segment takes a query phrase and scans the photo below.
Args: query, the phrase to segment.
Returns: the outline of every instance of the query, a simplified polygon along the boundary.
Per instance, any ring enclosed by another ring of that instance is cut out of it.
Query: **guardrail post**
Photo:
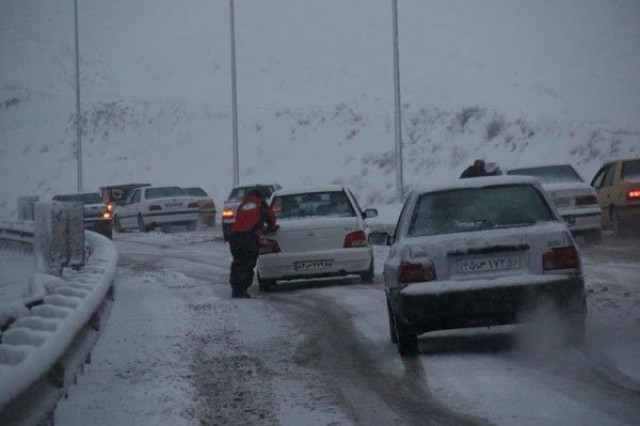
[[[38,202],[39,198],[38,196],[25,196],[18,198],[18,212],[17,210],[18,217],[18,221],[35,221],[35,203]]]
[[[36,269],[41,272],[58,276],[62,276],[62,268],[68,266],[79,269],[84,263],[84,242],[83,207],[81,203],[54,202],[36,202],[35,207],[35,218],[34,249],[36,260]]]

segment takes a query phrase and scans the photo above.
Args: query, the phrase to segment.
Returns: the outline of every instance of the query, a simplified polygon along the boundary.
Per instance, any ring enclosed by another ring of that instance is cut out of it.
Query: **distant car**
[[[195,199],[198,205],[200,216],[200,218],[205,225],[210,226],[215,226],[217,213],[216,206],[214,201],[205,190],[199,187],[188,187],[183,189]]]
[[[152,185],[148,183],[132,183],[130,184],[124,184],[105,186],[100,187],[100,194],[104,201],[108,204],[112,204],[115,206],[124,204],[124,202],[130,191],[136,188],[148,186]]]
[[[165,232],[170,230],[172,225],[184,225],[189,230],[195,230],[197,225],[199,211],[197,202],[181,188],[176,186],[161,187],[157,186],[147,186],[133,189],[129,193],[124,203],[116,208],[114,219],[114,225],[117,231],[121,232],[126,229],[137,228],[142,232],[147,232],[159,225]]]
[[[368,234],[365,219],[376,216],[378,212],[374,209],[361,210],[354,196],[348,188],[340,186],[275,191],[269,203],[276,216],[279,229],[276,233],[263,237],[261,241],[260,254],[257,263],[257,275],[260,289],[265,290],[275,284],[277,280],[306,279],[321,277],[355,275],[360,277],[363,282],[372,283],[374,275],[373,251],[367,240]]]
[[[571,233],[537,180],[526,176],[498,176],[462,180],[414,192],[405,202],[394,236],[384,233],[370,233],[370,242],[391,245],[383,273],[391,340],[402,356],[418,352],[418,335],[431,331],[512,324],[524,321],[539,303],[547,303],[558,310],[565,337],[570,344],[581,344],[585,332],[586,302],[580,255]]]
[[[106,204],[98,193],[91,192],[87,193],[60,194],[53,197],[53,201],[83,203],[84,224],[84,228],[101,234],[111,239],[112,238],[113,220],[114,206],[111,204]]]
[[[587,184],[573,167],[568,164],[560,164],[556,165],[546,165],[508,170],[507,175],[526,175],[538,178],[549,195],[563,218],[574,235],[583,235],[586,241],[592,243],[599,243],[602,238],[602,216],[600,207],[598,203],[598,194],[591,186]]]
[[[640,158],[631,158],[612,161],[607,163],[598,170],[591,182],[591,186],[597,190],[605,226],[613,230],[614,235],[621,235],[628,227],[640,228]]]
[[[265,198],[268,199],[273,192],[282,188],[278,183],[256,183],[254,184],[245,184],[237,185],[233,187],[224,203],[223,209],[221,215],[221,219],[223,235],[224,240],[227,240],[232,224],[235,223],[235,218],[237,209],[245,195],[252,189],[259,189]]]

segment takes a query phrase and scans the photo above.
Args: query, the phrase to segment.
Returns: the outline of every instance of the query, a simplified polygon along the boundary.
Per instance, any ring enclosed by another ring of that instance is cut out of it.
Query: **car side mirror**
[[[378,212],[377,209],[373,208],[366,208],[364,212],[364,217],[365,219],[374,218],[378,216]]]
[[[381,231],[383,232],[371,232],[368,237],[368,240],[369,244],[374,245],[380,245],[387,246],[391,245],[391,237],[387,232]]]

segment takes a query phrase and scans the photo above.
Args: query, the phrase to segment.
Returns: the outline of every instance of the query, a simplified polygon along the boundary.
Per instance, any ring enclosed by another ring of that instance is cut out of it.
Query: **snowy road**
[[[216,229],[185,233],[116,234],[115,241],[121,256],[115,300],[110,318],[77,385],[70,388],[68,398],[59,404],[55,419],[56,425],[214,425],[279,424],[284,425],[419,424],[580,425],[613,425],[636,424],[640,418],[640,272],[639,240],[626,240],[583,249],[589,296],[589,325],[586,347],[580,351],[564,347],[554,333],[553,315],[546,312],[540,326],[430,333],[420,337],[420,356],[402,360],[390,342],[380,274],[385,252],[376,247],[376,283],[366,286],[353,279],[284,284],[264,295],[252,286],[252,300],[230,299],[227,281],[230,256]]]

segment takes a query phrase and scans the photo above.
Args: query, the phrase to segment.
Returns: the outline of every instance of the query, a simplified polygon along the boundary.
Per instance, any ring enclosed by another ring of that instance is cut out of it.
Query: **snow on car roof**
[[[424,185],[416,189],[416,193],[436,192],[449,190],[473,188],[479,188],[504,185],[523,184],[528,184],[540,188],[540,182],[535,178],[530,176],[512,175],[502,175],[500,176],[488,176],[460,179],[440,181]]]
[[[327,192],[344,191],[346,188],[340,185],[331,185],[329,186],[307,187],[292,188],[282,189],[275,192],[274,191],[274,195],[278,195],[278,196],[304,193],[323,192]]]

